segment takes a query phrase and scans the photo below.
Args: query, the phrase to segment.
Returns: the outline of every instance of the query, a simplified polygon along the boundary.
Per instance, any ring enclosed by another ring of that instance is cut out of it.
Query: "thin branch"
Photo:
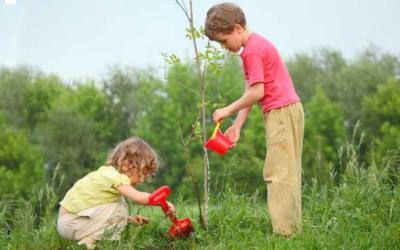
[[[175,83],[180,85],[188,90],[194,94],[199,97],[201,97],[201,94],[200,94],[196,91],[185,84],[181,82],[174,80],[172,80],[166,76],[166,71],[164,67],[164,79],[172,83]]]
[[[187,146],[191,140],[194,134],[195,130],[197,126],[198,121],[201,117],[201,112],[202,111],[198,112],[198,114],[193,126],[192,127],[191,133],[190,133],[189,137],[186,142],[184,141],[182,129],[180,125],[179,124],[179,129],[181,140],[183,145]]]
[[[184,13],[186,17],[189,21],[189,23],[191,19],[189,15],[188,16],[188,11],[186,6],[184,2],[185,1],[180,2],[177,0],[175,0],[175,1],[182,10]]]
[[[205,60],[204,63],[203,67],[202,76],[204,87],[204,92],[207,86],[206,83],[205,78],[207,67],[208,60]],[[210,40],[208,40],[207,47],[209,46],[210,42]]]
[[[201,204],[201,197],[199,188],[198,183],[193,174],[191,170],[189,172],[190,177],[191,176],[195,191],[196,197],[197,202],[199,211],[199,217],[200,225],[202,225],[203,229],[206,230],[205,226],[204,228],[205,223],[204,222],[204,218],[202,209]]]
[[[194,94],[199,97],[201,97],[201,94],[200,94],[194,90],[192,89],[188,86],[181,82],[179,82],[174,80],[170,81],[172,80],[168,80],[172,83],[175,83],[180,85],[188,90]]]

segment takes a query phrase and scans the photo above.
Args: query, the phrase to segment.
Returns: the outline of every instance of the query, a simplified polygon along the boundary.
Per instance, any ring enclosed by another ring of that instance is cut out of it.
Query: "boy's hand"
[[[228,108],[229,107],[223,107],[225,108],[216,109],[214,113],[213,114],[213,119],[215,123],[217,123],[223,120],[224,118],[232,115]]]
[[[236,144],[240,137],[240,133],[241,129],[238,127],[234,125],[232,125],[226,130],[224,134],[227,136],[232,143],[231,147],[237,146],[236,145]]]
[[[128,222],[134,224],[138,225],[147,224],[149,223],[149,219],[140,215],[135,215],[137,216],[128,216],[127,218]]]

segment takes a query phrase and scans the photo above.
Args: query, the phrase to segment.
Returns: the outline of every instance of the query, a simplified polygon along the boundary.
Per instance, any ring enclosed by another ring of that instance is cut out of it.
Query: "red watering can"
[[[170,218],[173,224],[168,231],[167,236],[172,239],[177,238],[187,238],[190,234],[194,232],[194,228],[189,218],[186,218],[181,220],[177,219],[175,215],[167,214],[168,210],[168,205],[166,199],[169,195],[171,191],[168,186],[162,186],[156,190],[150,195],[149,200],[149,205],[160,205],[165,214]]]
[[[232,143],[219,129],[220,125],[218,122],[214,130],[213,134],[209,139],[204,145],[205,147],[214,151],[221,155],[224,155],[228,150],[231,147]]]

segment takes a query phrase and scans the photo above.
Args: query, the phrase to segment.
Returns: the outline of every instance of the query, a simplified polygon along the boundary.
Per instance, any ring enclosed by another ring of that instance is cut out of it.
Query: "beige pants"
[[[78,244],[85,244],[88,248],[92,248],[95,241],[105,238],[113,240],[118,240],[122,230],[127,224],[128,209],[126,204],[122,199],[121,202],[104,204],[84,210],[76,214],[69,213],[62,215],[58,218],[57,229],[60,235],[66,239],[79,241]]]
[[[301,160],[304,126],[304,115],[302,106],[300,102],[272,110],[264,115],[264,119],[266,131],[267,152],[264,170],[264,179],[267,183],[268,199],[268,206],[274,233],[288,236],[301,231],[302,224],[301,219],[302,215],[301,208]]]

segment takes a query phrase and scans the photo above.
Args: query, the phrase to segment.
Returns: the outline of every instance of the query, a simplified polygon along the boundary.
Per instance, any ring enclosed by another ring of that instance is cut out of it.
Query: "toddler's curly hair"
[[[106,164],[115,168],[120,172],[121,172],[122,161],[127,160],[130,164],[131,168],[138,168],[142,174],[146,177],[147,181],[151,181],[152,177],[158,172],[160,165],[158,157],[156,153],[148,143],[138,137],[131,137],[119,143],[115,148],[109,155]]]

